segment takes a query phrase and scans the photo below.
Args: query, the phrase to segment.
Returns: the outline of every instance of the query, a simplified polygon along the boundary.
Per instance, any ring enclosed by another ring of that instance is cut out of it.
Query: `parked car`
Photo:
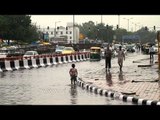
[[[0,50],[0,58],[4,58],[8,57],[8,50]]]
[[[73,47],[65,47],[62,52],[62,54],[70,54],[75,53],[75,49],[74,51]]]
[[[39,55],[37,51],[26,51],[24,55],[23,54],[23,58],[29,58],[29,57],[33,58],[35,56]]]
[[[158,52],[158,45],[157,43],[154,47],[154,54],[157,54]]]
[[[1,48],[0,53],[0,58],[14,57],[17,56],[21,56],[25,53],[22,53],[22,51],[20,49],[10,50],[5,49],[7,50],[2,50]]]
[[[55,53],[58,54],[62,54],[62,52],[65,47],[66,46],[57,46],[55,50]]]

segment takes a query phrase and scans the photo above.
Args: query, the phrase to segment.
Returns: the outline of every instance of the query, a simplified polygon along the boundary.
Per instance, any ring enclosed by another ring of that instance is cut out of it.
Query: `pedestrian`
[[[122,46],[119,46],[118,57],[118,62],[120,69],[121,72],[122,70],[123,64],[123,60],[125,60],[125,55],[123,49],[122,51]]]
[[[153,57],[154,53],[154,48],[152,44],[149,49],[150,59],[150,61],[154,59],[154,55]]]
[[[72,67],[69,72],[71,79],[71,84],[74,84],[74,86],[77,80],[78,71],[77,70],[75,67],[75,64],[70,65],[72,66]]]
[[[107,72],[107,68],[109,72],[111,67],[111,63],[112,51],[110,50],[110,46],[108,45],[106,50],[105,51],[105,67]]]

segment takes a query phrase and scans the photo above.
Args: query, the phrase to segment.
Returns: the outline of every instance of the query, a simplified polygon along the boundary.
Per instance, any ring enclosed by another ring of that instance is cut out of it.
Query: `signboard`
[[[44,36],[43,34],[44,40],[49,40],[49,35],[48,34],[44,34]]]
[[[84,38],[84,36],[81,32],[79,38],[81,40],[85,39]]]
[[[140,40],[140,36],[138,35],[124,35],[123,37],[122,35],[122,40],[126,42],[138,42]]]
[[[139,35],[125,35],[121,37],[123,38],[121,39],[126,40],[124,39],[133,40],[139,40],[140,39]]]

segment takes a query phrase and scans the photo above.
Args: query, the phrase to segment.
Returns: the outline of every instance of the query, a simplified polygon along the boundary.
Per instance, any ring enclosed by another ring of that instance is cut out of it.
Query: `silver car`
[[[30,57],[33,58],[35,56],[39,55],[37,51],[26,51],[24,55],[23,56],[24,59],[26,59]]]

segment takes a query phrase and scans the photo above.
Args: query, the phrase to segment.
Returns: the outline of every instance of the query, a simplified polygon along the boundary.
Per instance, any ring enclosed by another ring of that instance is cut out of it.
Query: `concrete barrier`
[[[43,58],[39,58],[40,62],[40,66],[42,66],[42,67],[46,66],[44,63]]]
[[[14,60],[15,67],[17,70],[21,68],[20,67],[19,60]]]
[[[79,54],[79,60],[82,61],[83,61],[82,56],[82,54]]]
[[[87,60],[84,53],[83,54],[83,60],[86,61]]]
[[[61,57],[59,54],[58,59],[58,63],[61,64],[62,64]]]
[[[58,63],[56,61],[56,57],[54,55],[52,58],[54,66],[55,65]]]
[[[50,65],[56,65],[58,62],[59,64],[66,63],[77,62],[86,60],[90,59],[87,57],[89,57],[88,53],[78,53],[80,54],[75,54],[61,55],[57,56],[59,55],[38,56],[34,57],[36,58],[28,59],[30,58],[26,59],[16,59],[12,60],[11,58],[11,60],[5,59],[2,61],[0,61],[0,72],[16,70],[21,69],[28,69],[34,67],[32,68],[42,67]]]
[[[4,72],[3,71],[0,67],[0,72]]]
[[[76,61],[79,62],[80,61],[77,53],[76,55]]]
[[[63,58],[63,63],[68,63],[66,60],[66,55],[64,55]]]
[[[68,62],[71,63],[72,62],[71,59],[71,55],[67,55],[68,59]]]
[[[24,68],[27,68],[25,69],[30,68],[28,64],[28,60],[26,59],[23,60],[24,66]]]
[[[32,59],[32,66],[36,68],[39,66],[36,64],[36,59]]]
[[[10,65],[10,61],[6,61],[5,59],[5,66],[6,70],[11,71],[13,70]]]
[[[76,62],[75,57],[74,53],[73,55],[72,53],[72,61],[75,62]]]
[[[50,57],[46,57],[47,65],[50,65],[48,66],[52,65],[50,61]]]

